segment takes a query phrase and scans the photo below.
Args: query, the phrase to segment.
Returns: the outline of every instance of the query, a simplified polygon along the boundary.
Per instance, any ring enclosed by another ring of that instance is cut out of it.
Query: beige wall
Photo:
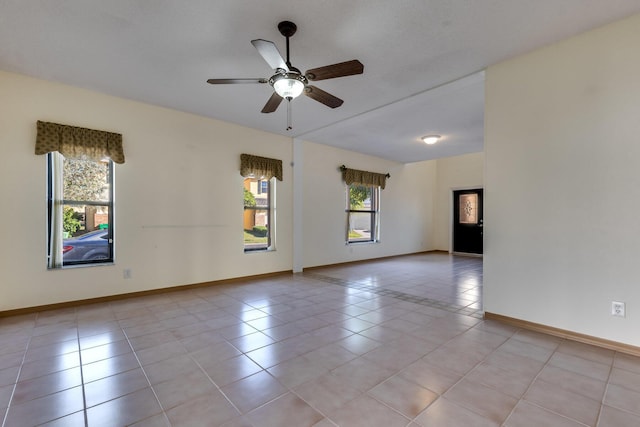
[[[483,188],[484,179],[484,153],[474,153],[449,158],[437,159],[437,166],[436,183],[437,187],[434,204],[435,209],[434,216],[434,246],[436,250],[451,251],[452,222],[453,190],[476,188]]]
[[[638,186],[638,168],[640,156],[640,54],[640,14],[491,67],[486,72],[485,145],[485,307],[487,311],[638,346],[640,342],[640,285],[638,274],[639,237],[640,233]],[[627,302],[627,318],[610,316],[612,300]]]
[[[286,270],[291,270],[294,256],[292,219],[296,208],[303,212],[299,246],[305,267],[417,252],[434,249],[433,221],[436,175],[436,162],[427,162],[405,165],[361,154],[305,142],[298,162],[303,191],[296,202],[293,197],[293,142],[288,138],[214,120],[10,73],[0,72],[0,145],[4,152],[0,160],[0,198],[3,202],[0,230],[3,243],[0,248],[0,311]],[[46,265],[46,157],[33,154],[37,119],[122,133],[127,163],[115,166],[115,265],[48,271]],[[283,159],[284,181],[276,184],[276,252],[247,254],[243,252],[242,218],[243,180],[238,171],[239,157],[242,152]],[[337,167],[342,164],[355,168],[391,173],[391,177],[381,199],[381,243],[345,246],[345,188]],[[124,269],[131,270],[131,279],[123,279]]]
[[[308,142],[303,145],[304,154],[303,213],[303,233],[304,267],[315,266],[424,251],[433,249],[433,202],[435,191],[435,162],[424,162],[406,165],[366,155]],[[346,221],[346,187],[338,167],[343,164],[350,168],[390,174],[385,189],[381,191],[380,205],[380,242],[345,245]]]
[[[54,303],[291,269],[292,249],[292,198],[291,139],[209,119],[0,71],[0,145],[3,154],[0,158],[0,198],[2,205],[0,227],[0,310]],[[127,163],[115,166],[115,265],[47,271],[46,263],[46,158],[33,154],[37,119],[122,133]],[[268,253],[244,254],[242,228],[243,196],[242,190],[243,180],[239,173],[239,157],[242,152],[283,159],[284,181],[277,183],[277,251]],[[123,269],[131,269],[132,279],[123,279]]]

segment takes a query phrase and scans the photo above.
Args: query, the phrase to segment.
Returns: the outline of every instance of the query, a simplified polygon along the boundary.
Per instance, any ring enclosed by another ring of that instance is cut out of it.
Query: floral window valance
[[[67,158],[78,158],[85,156],[97,162],[109,157],[113,162],[121,164],[125,162],[121,134],[59,124],[49,122],[37,121],[37,135],[35,147],[35,154],[40,155],[57,151]]]
[[[390,177],[390,174],[385,174],[366,171],[352,169],[346,168],[343,164],[340,168],[343,179],[347,185],[355,184],[379,186],[380,188],[384,189],[386,184],[386,179]]]
[[[243,177],[246,177],[252,175],[257,178],[270,179],[274,177],[281,181],[283,180],[282,160],[280,160],[262,157],[246,154],[241,154],[241,163],[240,172]]]

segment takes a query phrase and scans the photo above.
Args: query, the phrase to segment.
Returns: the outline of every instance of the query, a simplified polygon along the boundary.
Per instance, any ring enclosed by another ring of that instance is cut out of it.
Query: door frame
[[[449,196],[449,214],[448,218],[449,236],[449,254],[461,255],[466,256],[483,258],[483,254],[474,254],[470,253],[454,252],[453,248],[454,242],[454,237],[453,235],[454,231],[453,227],[454,209],[454,191],[477,190],[483,190],[484,194],[484,185],[474,185],[472,186],[454,187],[450,187]],[[483,214],[484,212],[484,195],[483,197]]]

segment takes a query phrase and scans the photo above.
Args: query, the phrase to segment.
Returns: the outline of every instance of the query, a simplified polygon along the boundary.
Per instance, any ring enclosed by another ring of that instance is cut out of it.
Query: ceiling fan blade
[[[232,78],[230,79],[208,79],[206,83],[213,84],[234,84],[255,83],[267,83],[269,79],[261,78]]]
[[[342,105],[344,101],[316,87],[311,85],[307,85],[304,91],[305,95],[331,108],[336,108]]]
[[[271,113],[275,111],[283,100],[284,99],[275,92],[273,92],[273,93],[261,111],[263,113]]]
[[[257,39],[250,41],[271,68],[276,69],[280,68],[286,71],[290,71],[285,61],[276,46],[273,42],[261,39]]]
[[[344,62],[308,70],[306,73],[306,79],[315,81],[353,75],[362,74],[364,69],[363,65],[358,59]]]

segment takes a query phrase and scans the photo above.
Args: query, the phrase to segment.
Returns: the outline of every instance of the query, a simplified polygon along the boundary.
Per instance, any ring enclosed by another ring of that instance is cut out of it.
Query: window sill
[[[345,245],[349,246],[352,245],[359,245],[376,244],[380,243],[380,240],[375,240],[371,241],[361,241],[345,242]]]
[[[72,269],[83,268],[93,267],[110,266],[114,266],[116,262],[106,262],[102,263],[94,263],[82,264],[66,265],[61,267],[55,268],[47,268],[47,270],[52,271],[56,271]]]
[[[260,249],[244,250],[244,254],[252,254],[261,253],[274,252],[277,250],[274,248],[267,248],[265,249]]]

